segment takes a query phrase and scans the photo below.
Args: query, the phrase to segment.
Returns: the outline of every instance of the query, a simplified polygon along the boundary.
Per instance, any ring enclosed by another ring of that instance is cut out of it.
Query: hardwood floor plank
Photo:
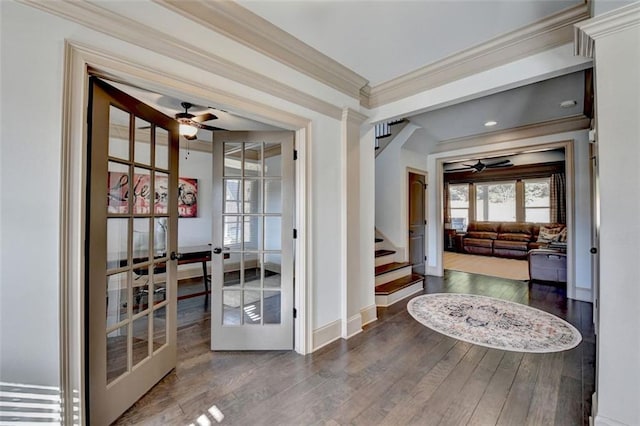
[[[465,385],[470,378],[473,372],[477,370],[479,364],[489,350],[474,344],[461,360],[456,367],[446,378],[424,404],[422,404],[420,412],[412,418],[411,423],[418,423],[426,425],[437,425],[445,414],[451,403],[454,395],[459,395]]]
[[[534,390],[529,407],[526,420],[526,425],[533,426],[551,424],[554,422],[562,375],[558,373],[562,371],[564,362],[564,352],[557,352],[547,355],[543,361],[544,366],[539,369]]]
[[[459,392],[451,394],[449,405],[439,423],[443,425],[464,424],[468,424],[471,417],[497,370],[505,354],[502,350],[488,349],[484,356],[474,371],[469,379],[460,390]],[[431,418],[432,412],[427,413]]]
[[[543,355],[526,353],[521,361],[519,368],[500,415],[496,424],[501,426],[524,425],[528,414],[530,402],[535,388],[539,370]]]
[[[198,424],[198,417],[205,416],[213,425],[218,423],[207,411],[213,405],[225,415],[223,425],[403,425],[407,424],[476,425],[522,425],[527,424],[588,425],[594,384],[595,344],[592,321],[591,304],[566,299],[566,290],[560,287],[494,278],[446,270],[443,277],[426,277],[424,293],[458,292],[484,295],[530,305],[559,316],[574,324],[583,334],[583,342],[572,350],[556,354],[526,354],[489,349],[452,339],[421,325],[407,313],[406,304],[414,295],[387,308],[378,308],[378,320],[364,327],[364,331],[348,340],[338,340],[309,355],[301,356],[292,351],[256,352],[210,352],[210,320],[201,302],[194,298],[191,304],[179,304],[179,309],[192,309],[179,316],[187,321],[178,331],[178,366],[120,418],[115,424]]]
[[[411,397],[396,405],[383,419],[382,424],[393,425],[409,423],[414,416],[421,414],[423,406],[432,396],[465,356],[472,349],[474,345],[459,341],[442,357],[416,385]],[[473,351],[473,356],[476,356],[482,350],[477,347]]]
[[[523,357],[524,353],[508,352],[504,355],[495,373],[491,378],[480,400],[476,406],[468,423],[469,425],[482,426],[496,424],[508,395]]]

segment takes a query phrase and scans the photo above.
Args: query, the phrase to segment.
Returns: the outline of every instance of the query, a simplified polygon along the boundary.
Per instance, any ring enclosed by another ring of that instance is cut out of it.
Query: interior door
[[[591,218],[592,222],[591,243],[591,247],[590,251],[592,256],[591,260],[592,288],[594,293],[593,314],[594,329],[596,334],[598,333],[599,323],[599,255],[600,207],[599,184],[598,157],[598,151],[597,142],[589,144],[590,148],[591,168],[590,173],[591,199]]]
[[[86,288],[87,337],[86,342],[87,411],[91,425],[109,425],[176,365],[176,264],[166,256],[177,248],[177,201],[178,135],[176,122],[92,76],[90,86],[87,205]]]
[[[425,193],[426,189],[425,176],[409,172],[409,260],[412,264],[412,270],[414,273],[425,274],[426,214]]]
[[[213,145],[213,197],[212,314],[212,331],[211,346],[213,350],[273,350],[293,348],[293,213],[294,199],[293,176],[293,138],[277,142],[219,141]]]

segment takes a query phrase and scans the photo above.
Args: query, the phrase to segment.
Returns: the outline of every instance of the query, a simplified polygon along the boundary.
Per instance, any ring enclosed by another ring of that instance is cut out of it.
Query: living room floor
[[[178,366],[118,420],[116,424],[201,424],[197,418],[206,418],[214,425],[223,414],[222,424],[269,424],[290,425],[323,424],[360,424],[523,425],[527,424],[588,425],[594,382],[595,347],[591,304],[567,299],[563,289],[552,285],[536,284],[446,270],[443,278],[427,276],[424,293],[454,292],[480,294],[525,304],[547,311],[567,320],[580,330],[584,339],[575,349],[551,354],[516,353],[481,347],[447,337],[422,326],[409,315],[406,309],[406,299],[388,308],[378,308],[379,319],[353,338],[334,342],[310,355],[302,356],[292,351],[257,352],[213,352],[209,351],[210,321],[205,318],[179,330]]]

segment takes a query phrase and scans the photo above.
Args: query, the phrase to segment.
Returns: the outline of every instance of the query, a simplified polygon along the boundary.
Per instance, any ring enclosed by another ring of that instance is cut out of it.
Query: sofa
[[[521,222],[471,222],[462,238],[462,251],[466,253],[517,259],[526,259],[529,250],[549,247],[549,243],[566,241],[566,226],[562,224],[540,224]]]

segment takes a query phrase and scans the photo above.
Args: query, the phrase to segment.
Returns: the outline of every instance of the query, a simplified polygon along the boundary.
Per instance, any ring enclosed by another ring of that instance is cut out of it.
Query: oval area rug
[[[504,300],[478,295],[447,293],[436,293],[416,297],[407,304],[408,312],[419,322],[435,331],[456,339],[491,348],[520,352],[546,353],[568,350],[578,345],[582,338],[580,332],[572,325],[556,316],[532,307]]]

